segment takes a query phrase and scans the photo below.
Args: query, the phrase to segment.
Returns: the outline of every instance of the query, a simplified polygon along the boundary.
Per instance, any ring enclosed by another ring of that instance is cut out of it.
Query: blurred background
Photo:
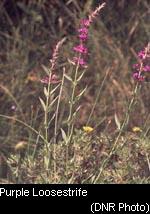
[[[43,86],[40,81],[44,74],[41,65],[49,66],[49,60],[51,57],[54,46],[61,38],[66,37],[66,41],[60,51],[59,64],[56,72],[61,78],[62,68],[73,55],[72,47],[78,42],[76,33],[81,18],[86,17],[97,5],[104,1],[90,0],[22,0],[1,0],[0,3],[0,114],[12,116],[26,122],[37,129],[41,126],[42,120],[42,115],[40,103],[38,98],[43,96]],[[135,82],[132,78],[132,64],[136,63],[137,59],[136,53],[146,46],[150,37],[150,2],[147,0],[106,0],[106,5],[101,14],[93,24],[90,29],[90,35],[88,45],[90,52],[88,62],[88,68],[80,86],[88,85],[88,89],[80,102],[81,108],[76,124],[78,130],[86,123],[93,104],[100,88],[104,82],[93,116],[90,121],[90,126],[96,126],[98,123],[97,131],[112,134],[117,127],[114,117],[115,113],[119,121],[122,121],[127,107],[128,102],[131,98]],[[20,140],[25,141],[29,138],[34,141],[34,136],[25,128],[14,121],[0,118],[0,150],[4,153]],[[130,132],[133,126],[138,126],[145,130],[150,124],[150,120],[149,116],[150,110],[150,97],[149,92],[150,86],[148,82],[142,83],[141,90],[137,98],[127,129]]]

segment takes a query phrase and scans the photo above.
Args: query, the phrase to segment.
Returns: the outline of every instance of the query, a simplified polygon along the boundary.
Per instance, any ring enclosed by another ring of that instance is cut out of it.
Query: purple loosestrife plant
[[[141,82],[145,81],[146,77],[146,76],[149,72],[150,75],[150,43],[149,42],[146,48],[145,46],[144,50],[141,50],[138,54],[138,59],[139,63],[134,64],[133,67],[134,71],[133,76],[133,78],[139,82]]]
[[[126,111],[124,119],[120,126],[118,134],[110,151],[108,155],[101,164],[101,165],[99,168],[97,176],[95,176],[93,183],[97,183],[102,173],[108,162],[112,156],[116,151],[118,147],[119,140],[124,130],[128,124],[130,117],[131,111],[134,106],[135,100],[137,96],[139,89],[140,91],[141,86],[140,82],[145,80],[145,75],[144,77],[145,71],[148,72],[149,72],[149,68],[150,52],[150,44],[149,42],[145,49],[141,51],[138,53],[138,57],[139,63],[134,64],[133,67],[133,68],[137,71],[133,73],[133,78],[137,81],[134,87],[134,88],[130,102],[128,103],[128,107]]]
[[[88,39],[88,36],[89,28],[91,24],[98,15],[103,7],[105,6],[105,3],[103,3],[97,7],[86,19],[82,19],[80,23],[79,29],[77,29],[78,35],[78,43],[77,45],[73,47],[73,51],[76,53],[71,62],[71,64],[75,65],[75,71],[73,79],[69,77],[66,74],[66,78],[69,80],[71,80],[72,88],[71,94],[69,102],[69,112],[67,122],[68,129],[67,131],[67,135],[62,129],[62,135],[66,144],[66,163],[67,163],[68,163],[68,157],[69,152],[68,150],[69,146],[68,146],[71,141],[74,129],[74,123],[76,116],[76,115],[80,108],[80,106],[79,106],[75,109],[76,102],[78,101],[86,90],[86,86],[77,96],[76,93],[76,88],[83,76],[85,72],[85,68],[87,68],[87,64],[86,60],[88,53],[88,49],[86,44]],[[80,74],[78,74],[79,68],[84,69],[82,70],[81,70]],[[68,165],[66,164],[66,175],[68,171],[67,166]]]
[[[69,100],[69,109],[67,123],[68,128],[67,135],[61,127],[62,136],[66,146],[66,175],[68,171],[67,166],[68,162],[69,146],[68,146],[71,141],[74,128],[74,124],[76,113],[79,111],[80,107],[79,105],[75,110],[75,105],[85,91],[87,89],[85,88],[76,96],[76,88],[80,81],[87,67],[86,59],[88,54],[88,49],[86,44],[88,39],[89,27],[105,5],[105,2],[96,8],[88,17],[87,19],[83,19],[81,20],[79,29],[77,30],[78,34],[78,44],[72,48],[75,53],[76,53],[71,62],[71,64],[75,65],[75,72],[73,73],[74,77],[72,78],[68,76],[65,72],[65,68],[64,67],[63,76],[61,82],[55,73],[58,55],[59,49],[64,41],[64,39],[58,42],[53,52],[52,59],[50,60],[51,66],[47,70],[43,65],[43,67],[47,74],[47,76],[41,79],[42,83],[46,84],[46,87],[44,87],[44,91],[45,99],[39,98],[44,111],[44,126],[45,132],[44,136],[45,146],[45,158],[44,156],[45,169],[49,172],[50,158],[50,142],[48,133],[49,131],[49,126],[50,122],[48,117],[51,106],[51,101],[53,104],[52,96],[52,92],[59,87],[59,95],[53,99],[57,102],[56,106],[56,110],[54,116],[55,119],[54,138],[53,158],[54,162],[54,177],[57,177],[56,156],[56,141],[58,126],[58,117],[61,94],[62,94],[63,85],[65,78],[71,82],[71,86]],[[52,90],[51,84],[55,84],[58,83],[58,85]],[[79,74],[78,72],[80,67],[83,69]]]
[[[50,83],[55,84],[60,82],[60,81],[57,75],[55,74],[54,73],[55,68],[57,63],[57,61],[59,50],[65,40],[65,38],[64,38],[58,42],[55,47],[53,52],[52,57],[50,60],[50,64],[51,64],[49,69],[45,69],[47,68],[43,69],[46,70],[47,76],[41,79],[41,83],[47,84],[48,85]]]
[[[67,133],[68,142],[70,142],[73,132],[74,126],[74,122],[73,122],[75,114],[76,114],[77,110],[74,109],[76,101],[79,100],[83,93],[85,92],[86,88],[82,90],[78,96],[75,96],[76,88],[77,85],[83,76],[84,72],[85,72],[85,68],[87,68],[87,64],[86,60],[88,53],[87,43],[89,31],[89,28],[92,23],[96,17],[97,17],[101,10],[105,5],[105,3],[101,3],[93,12],[91,12],[87,19],[83,19],[80,21],[80,25],[78,29],[77,28],[78,38],[78,43],[77,45],[73,47],[73,51],[76,53],[71,62],[76,66],[75,69],[74,77],[72,80],[72,93],[71,98],[69,102],[69,107],[68,126],[68,135]],[[83,68],[84,70],[80,72],[82,73],[79,76],[78,74],[79,68]],[[79,110],[79,106],[77,109]]]
[[[86,46],[86,43],[88,39],[88,34],[89,28],[92,23],[96,17],[97,17],[100,12],[100,11],[105,5],[105,3],[100,4],[90,15],[89,15],[87,19],[83,19],[81,20],[79,29],[77,30],[79,39],[79,42],[80,44],[74,47],[73,50],[79,54],[77,58],[76,56],[73,60],[73,61],[75,64],[79,64],[80,67],[84,67],[85,69],[86,64],[86,60],[85,60],[88,53],[88,50]]]
[[[44,90],[45,100],[42,100],[40,97],[40,101],[44,111],[44,116],[45,134],[45,139],[48,143],[48,114],[51,104],[52,100],[51,99],[51,84],[61,83],[59,82],[61,82],[56,74],[54,74],[54,71],[57,63],[58,53],[60,48],[65,40],[65,38],[62,39],[62,40],[57,43],[55,47],[53,52],[52,57],[50,60],[51,65],[50,68],[46,69],[48,68],[43,67],[47,74],[47,76],[42,79],[41,78],[41,82],[47,85],[47,87],[44,87]]]
[[[42,108],[44,112],[44,131],[43,138],[45,143],[44,146],[44,152],[45,154],[43,158],[44,167],[45,167],[47,174],[47,179],[49,179],[50,175],[50,169],[51,157],[52,153],[50,145],[49,132],[50,122],[54,119],[55,119],[54,136],[56,138],[57,128],[58,113],[59,107],[61,94],[62,92],[62,88],[64,76],[64,73],[61,81],[55,73],[57,62],[57,61],[59,50],[65,40],[65,38],[62,39],[62,40],[57,43],[55,47],[53,52],[52,57],[50,60],[50,68],[45,68],[47,67],[43,66],[44,71],[46,72],[47,76],[41,79],[41,83],[45,84],[47,86],[44,86],[44,100],[43,98],[39,98],[41,103]],[[53,144],[55,144],[53,149],[54,169],[54,178],[56,178],[56,161],[55,163],[56,155],[56,151],[55,147],[56,143]],[[55,117],[49,118],[49,113],[51,110],[55,101],[55,104],[57,101],[57,105],[54,116]],[[59,94],[55,96],[55,92],[57,88],[59,90]],[[57,84],[54,88],[50,86],[52,85],[50,84]]]

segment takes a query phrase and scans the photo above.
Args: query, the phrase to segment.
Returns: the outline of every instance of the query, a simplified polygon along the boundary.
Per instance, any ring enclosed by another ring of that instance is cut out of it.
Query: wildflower
[[[39,81],[39,77],[35,74],[37,73],[30,72],[27,77],[26,82],[26,83],[31,82],[38,82]]]
[[[139,73],[141,72],[137,72],[133,73],[133,78],[138,81],[141,82],[145,80],[145,76],[143,76]]]
[[[142,132],[141,128],[140,127],[136,127],[136,126],[132,128],[132,131],[135,132]]]
[[[79,33],[88,34],[88,29],[84,27],[79,29],[78,30]]]
[[[80,53],[85,54],[89,53],[88,52],[87,48],[85,47],[81,44],[79,45],[74,47],[73,50]]]
[[[135,70],[133,74],[133,78],[136,80],[140,82],[142,82],[146,79],[147,79],[145,74],[147,73],[145,72],[150,72],[150,67],[149,63],[150,55],[150,43],[148,43],[147,47],[145,49],[138,52],[138,56],[140,60],[140,62],[133,65],[133,67]]]
[[[79,36],[80,40],[85,41],[86,41],[88,36],[86,34],[82,33],[83,34],[79,34]]]
[[[88,133],[92,132],[94,129],[92,127],[88,126],[83,126],[83,130]]]
[[[79,36],[80,40],[85,41],[87,40],[88,36],[88,29],[84,27],[83,27],[79,29],[78,28]]]
[[[52,59],[50,59],[51,65],[51,70],[53,71],[54,68],[56,64],[56,61],[58,57],[58,53],[60,48],[66,39],[67,38],[64,38],[58,42],[55,47],[53,52]]]
[[[147,65],[143,67],[143,71],[146,72],[150,72],[150,65]]]
[[[142,50],[138,53],[138,57],[141,59],[144,59],[145,57],[145,52],[146,51]]]
[[[139,69],[140,65],[141,64],[136,63],[135,65],[134,63],[132,67],[135,69]]]
[[[27,146],[28,143],[24,141],[22,141],[18,142],[15,146],[15,151],[17,151],[24,150]]]
[[[86,54],[88,54],[88,50],[85,45],[85,43],[88,38],[88,29],[90,26],[90,25],[99,13],[101,9],[105,6],[105,3],[104,3],[100,5],[96,8],[96,10],[91,13],[88,17],[89,18],[83,19],[81,20],[80,24],[80,28],[78,30],[79,35],[78,36],[80,40],[80,44],[79,45],[74,47],[73,50],[81,54],[82,55],[83,53],[85,58]],[[84,59],[78,60],[79,59],[75,59],[74,61],[77,65],[78,62],[82,67],[85,67]]]
[[[82,19],[80,23],[81,23],[81,25],[85,27],[89,27],[90,26],[90,22],[89,19]]]
[[[89,22],[90,23],[94,22],[92,21],[97,17],[95,16],[99,16],[98,15],[103,7],[104,7],[106,3],[103,3],[101,4],[90,14],[88,18]]]
[[[59,49],[63,43],[66,39],[67,38],[63,38],[62,40],[57,43],[55,47],[53,52],[52,57],[50,60],[51,66],[50,68],[51,72],[53,72],[56,65],[56,62],[58,57],[58,53]],[[56,75],[52,73],[51,78],[50,76],[47,76],[40,80],[42,84],[43,83],[46,84],[51,83],[53,84],[61,82]]]
[[[58,79],[58,75],[57,77],[54,73],[51,77],[51,78],[47,76],[48,77],[45,77],[42,79],[40,81],[45,84],[49,84],[49,82],[53,84],[55,84],[60,82],[62,81]]]

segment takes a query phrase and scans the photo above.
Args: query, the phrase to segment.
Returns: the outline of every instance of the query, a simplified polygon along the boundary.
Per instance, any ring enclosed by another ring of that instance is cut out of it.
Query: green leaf
[[[72,116],[72,120],[73,119],[77,116],[76,115],[79,111],[81,107],[81,104],[75,111]]]
[[[66,74],[64,74],[64,77],[68,80],[72,82],[73,82],[72,78],[70,77]]]
[[[56,96],[52,101],[50,104],[48,108],[48,113],[50,111],[53,104],[55,103],[59,96]]]
[[[79,82],[82,78],[85,72],[84,70],[81,75],[78,77],[77,82]]]
[[[51,123],[54,119],[56,114],[54,113],[51,117],[48,123],[48,125],[49,127]]]
[[[121,124],[116,113],[115,112],[114,119],[115,117],[115,122],[117,126],[117,127],[120,131],[121,125]]]
[[[46,110],[46,106],[43,100],[39,97],[39,99],[44,110],[45,112]]]
[[[48,92],[46,87],[44,87],[44,94],[47,98],[48,96]]]
[[[77,97],[78,98],[79,98],[83,95],[87,88],[87,85],[80,93]]]
[[[66,144],[68,140],[68,138],[64,130],[61,128],[62,137],[65,142]]]
[[[50,94],[52,95],[57,89],[58,87],[59,89],[60,84],[59,84],[52,90],[51,90]]]

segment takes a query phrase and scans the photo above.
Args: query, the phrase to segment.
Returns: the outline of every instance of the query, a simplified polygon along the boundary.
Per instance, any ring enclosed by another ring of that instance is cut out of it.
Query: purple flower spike
[[[145,65],[143,68],[143,71],[146,72],[150,72],[150,66],[149,65]]]
[[[135,65],[134,63],[132,67],[135,69],[139,69],[140,65],[141,64],[136,63]]]
[[[82,19],[81,22],[81,26],[88,27],[90,26],[90,22],[89,19]]]
[[[73,50],[80,53],[85,54],[89,53],[88,52],[87,48],[85,47],[81,44],[79,45],[74,47]]]
[[[87,54],[88,54],[88,48],[87,50],[86,45],[85,43],[88,38],[88,34],[89,28],[95,18],[96,18],[100,11],[105,5],[105,3],[102,4],[101,4],[92,12],[91,12],[87,19],[82,19],[80,23],[80,28],[76,31],[78,31],[78,37],[80,41],[79,45],[76,46],[72,49],[76,52],[79,53],[78,56],[79,57],[74,57],[72,61],[71,60],[72,64],[77,64],[75,65],[79,64],[82,67],[86,68],[87,66],[84,60],[85,59]]]
[[[79,29],[78,30],[79,33],[88,34],[88,29],[84,27]]]
[[[85,34],[80,34],[79,37],[82,41],[86,41],[87,39],[87,35]]]
[[[87,40],[88,36],[88,29],[84,27],[82,28],[81,28],[78,30],[79,34],[79,36],[80,40],[85,41]]]
[[[141,50],[138,54],[138,56],[140,59],[144,59],[145,57],[145,51]]]
[[[138,52],[139,63],[134,64],[133,67],[135,70],[135,72],[133,74],[133,78],[138,81],[140,82],[145,80],[147,81],[149,73],[148,75],[144,75],[147,73],[145,72],[150,72],[150,63],[149,65],[150,61],[149,62],[150,58],[150,43],[148,43],[148,45],[144,48],[145,49]]]
[[[145,80],[145,77],[140,74],[141,73],[135,72],[137,73],[133,73],[133,78],[138,81],[141,82]]]

